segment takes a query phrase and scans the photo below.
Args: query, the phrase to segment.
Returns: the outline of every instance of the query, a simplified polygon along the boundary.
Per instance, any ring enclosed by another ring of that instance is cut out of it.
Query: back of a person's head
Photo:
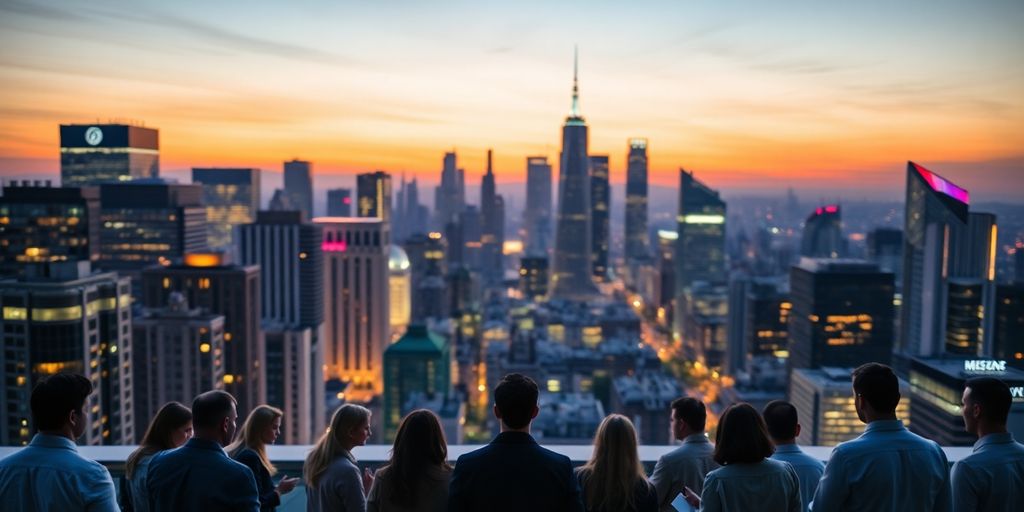
[[[192,404],[193,426],[196,431],[203,429],[213,429],[219,427],[223,419],[230,416],[233,407],[237,405],[235,398],[230,394],[221,390],[213,390],[201,394],[196,397]]]
[[[774,446],[769,437],[764,421],[758,412],[751,405],[744,403],[739,403],[729,407],[722,416],[717,427],[714,460],[721,465],[740,463],[756,463],[774,454]]]
[[[130,479],[138,463],[141,458],[157,452],[174,448],[173,433],[192,421],[192,414],[189,408],[178,402],[173,401],[163,405],[151,421],[137,449],[127,459],[125,469],[126,474]]]
[[[704,403],[692,397],[684,397],[676,399],[672,402],[671,406],[675,419],[684,421],[693,432],[704,432],[706,425],[706,409]]]
[[[1012,405],[1012,398],[1009,386],[999,379],[987,377],[970,378],[965,384],[965,388],[969,389],[969,401],[980,406],[981,410],[981,417],[994,424],[1003,425],[1007,423],[1009,412]]]
[[[766,405],[762,413],[768,431],[773,440],[780,441],[787,441],[795,437],[798,423],[798,414],[796,408],[789,402],[782,400],[775,400]]]
[[[436,476],[431,468],[448,468],[447,459],[447,446],[443,430],[437,415],[427,409],[419,409],[410,413],[403,419],[398,428],[388,468],[391,486],[391,500],[397,505],[413,508],[416,503],[416,483]]]
[[[891,368],[885,365],[877,363],[867,363],[855,369],[852,374],[854,392],[859,395],[878,413],[887,414],[895,413],[896,408],[900,399],[899,382],[897,377]]]
[[[599,426],[595,435],[592,458],[580,469],[584,500],[589,510],[625,510],[636,509],[637,504],[633,502],[635,486],[640,482],[645,482],[645,475],[637,450],[637,435],[635,427],[627,417],[619,414],[611,414],[605,418]]]
[[[92,383],[82,375],[70,373],[60,373],[41,379],[31,393],[30,404],[34,427],[40,431],[50,431],[62,429],[68,420],[71,411],[82,411],[86,401],[93,389]]]
[[[519,429],[526,427],[533,418],[533,414],[538,402],[539,390],[535,381],[528,377],[517,373],[513,373],[505,376],[496,387],[494,393],[495,404],[501,416],[501,420],[510,428]]]

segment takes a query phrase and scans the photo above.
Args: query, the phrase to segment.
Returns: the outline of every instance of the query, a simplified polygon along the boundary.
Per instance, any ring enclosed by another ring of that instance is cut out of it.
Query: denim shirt
[[[16,453],[0,460],[0,508],[25,512],[62,511],[69,510],[118,512],[113,481],[107,469],[99,463],[80,456],[74,442],[65,437],[41,434],[36,434],[29,445]]]
[[[954,507],[956,511],[1016,511],[1024,507],[1024,445],[1015,441],[1011,432],[985,435],[975,443],[972,454],[955,464],[951,475],[953,491]]]
[[[945,454],[936,443],[909,432],[899,420],[872,421],[858,438],[838,445],[832,453],[811,505],[812,510],[829,512],[850,510],[880,512],[947,512],[951,510],[951,495],[948,463]]]
[[[800,493],[803,505],[803,510],[808,510],[810,501],[812,500],[825,467],[824,463],[807,455],[795,444],[779,444],[770,459],[787,462],[793,467],[799,479]]]

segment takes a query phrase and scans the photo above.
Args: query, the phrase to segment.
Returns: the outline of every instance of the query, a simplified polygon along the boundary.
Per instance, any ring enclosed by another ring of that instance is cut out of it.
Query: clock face
[[[103,138],[102,130],[98,127],[89,127],[85,133],[85,139],[87,143],[93,146],[99,145]]]

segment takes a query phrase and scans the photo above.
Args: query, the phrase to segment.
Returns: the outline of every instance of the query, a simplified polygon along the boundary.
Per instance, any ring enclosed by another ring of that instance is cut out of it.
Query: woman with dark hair
[[[585,506],[588,512],[658,512],[657,491],[648,481],[638,455],[637,434],[632,422],[626,417],[618,414],[612,414],[605,418],[599,426],[595,435],[593,446],[593,455],[587,463],[576,470],[576,475],[581,487]]]
[[[721,417],[716,434],[714,460],[723,467],[711,472],[706,476],[701,496],[697,497],[690,489],[686,488],[686,501],[706,512],[741,510],[764,510],[792,512],[802,512],[798,475],[788,463],[769,459],[775,451],[764,420],[753,407],[743,402],[729,407]]]
[[[149,510],[145,483],[150,461],[156,453],[181,446],[192,437],[192,414],[190,409],[181,403],[172,401],[164,405],[157,413],[149,425],[138,448],[128,456],[125,467],[125,477],[122,481],[122,509],[126,511],[145,512]]]
[[[240,430],[235,441],[224,449],[230,457],[248,467],[252,471],[256,481],[259,497],[261,511],[273,512],[281,501],[281,496],[292,491],[298,482],[298,478],[283,477],[279,483],[275,485],[272,478],[278,472],[266,454],[266,445],[274,443],[280,434],[280,428],[283,412],[279,409],[266,405],[260,405],[251,412]]]
[[[447,462],[447,449],[446,440],[439,420],[433,412],[425,409],[419,409],[408,414],[402,421],[397,432],[389,463],[378,471],[368,497],[368,512],[442,512],[447,510],[449,485],[452,468]]]

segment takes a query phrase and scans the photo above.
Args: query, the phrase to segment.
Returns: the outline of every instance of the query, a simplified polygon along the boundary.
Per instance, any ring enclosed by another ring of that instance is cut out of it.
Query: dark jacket
[[[264,512],[273,512],[280,503],[280,495],[275,491],[276,487],[269,472],[263,464],[257,452],[245,446],[235,454],[234,459],[248,467],[252,472],[256,482],[258,493],[260,506],[260,510]]]
[[[156,454],[150,463],[146,484],[151,512],[191,511],[218,512],[238,511],[251,512],[260,511],[256,483],[252,472],[246,466],[230,459],[218,443],[193,437],[184,446]]]
[[[505,432],[500,434],[488,445],[458,458],[452,477],[449,493],[449,512],[477,511],[584,512],[579,489],[569,458],[541,447],[529,434],[518,432]]]

